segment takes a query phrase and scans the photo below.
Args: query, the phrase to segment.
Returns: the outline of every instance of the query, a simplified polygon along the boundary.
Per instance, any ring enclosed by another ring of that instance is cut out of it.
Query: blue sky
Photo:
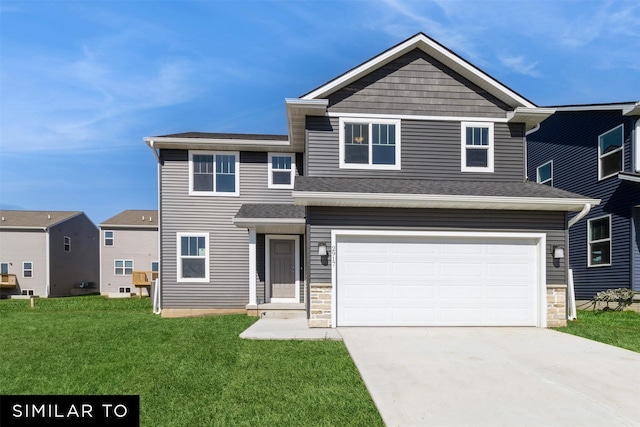
[[[82,210],[97,224],[126,209],[157,209],[157,170],[155,158],[142,137],[189,131],[287,134],[284,99],[298,97],[416,33],[424,32],[522,95],[541,106],[570,104],[640,101],[640,3],[636,0],[606,1],[528,0],[350,1],[19,1],[1,0],[0,5],[0,209],[57,210]]]

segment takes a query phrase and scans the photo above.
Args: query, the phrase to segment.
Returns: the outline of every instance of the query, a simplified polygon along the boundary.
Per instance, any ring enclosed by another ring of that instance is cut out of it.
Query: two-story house
[[[600,201],[527,181],[525,135],[555,110],[540,108],[421,32],[299,98],[286,100],[288,135],[255,135],[188,133],[144,138],[159,162],[161,259],[160,289],[162,312],[165,316],[241,311],[260,313],[273,304],[303,307],[311,327],[386,325],[525,325],[542,327],[566,324],[565,297],[568,270],[562,253],[568,244],[568,212],[582,212]]]
[[[588,215],[578,222],[570,230],[569,258],[574,277],[576,300],[589,300],[599,291],[614,288],[628,288],[640,292],[640,102],[589,105],[554,106],[556,113],[541,124],[540,128],[528,135],[529,178],[540,183],[602,200],[601,204],[592,208]]]
[[[97,293],[99,278],[99,236],[98,229],[84,212],[70,211],[42,211],[0,210],[0,297],[31,296],[53,297]]]
[[[150,286],[139,286],[143,283],[149,283],[159,271],[159,257],[158,214],[156,210],[126,210],[100,223],[101,236],[100,253],[100,291],[104,296],[115,293],[124,294],[137,293],[141,295],[148,295]],[[135,283],[135,278],[140,275],[144,279],[139,283]]]

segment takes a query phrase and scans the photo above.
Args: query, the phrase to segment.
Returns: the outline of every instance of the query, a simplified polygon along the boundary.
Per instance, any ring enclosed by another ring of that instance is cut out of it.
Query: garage
[[[538,261],[544,258],[545,236],[540,234],[516,233],[441,233],[369,234],[363,231],[350,233],[334,233],[336,260],[333,271],[336,320],[336,326],[545,326],[545,309],[542,279],[545,275],[544,264]]]

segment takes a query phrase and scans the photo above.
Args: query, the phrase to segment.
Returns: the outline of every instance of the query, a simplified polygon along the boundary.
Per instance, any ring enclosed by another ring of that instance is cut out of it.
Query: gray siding
[[[267,153],[240,153],[240,197],[189,196],[188,155],[187,150],[162,150],[161,154],[163,162],[160,171],[161,201],[160,200],[162,242],[161,257],[162,299],[164,308],[243,308],[248,302],[248,230],[233,225],[232,220],[242,203],[293,203],[290,190],[267,189]],[[209,234],[210,254],[210,283],[177,283],[177,253],[176,236],[177,232],[204,232]],[[264,293],[264,278],[261,282]]]
[[[631,243],[632,247],[632,277],[633,275],[632,286],[633,290],[640,292],[640,208],[634,208],[634,224]]]
[[[0,296],[19,295],[23,289],[33,289],[35,294],[41,296],[46,295],[47,272],[48,268],[47,264],[46,245],[46,233],[42,230],[31,230],[27,231],[17,230],[0,230],[0,262],[9,264],[8,269],[8,273],[17,275],[17,288],[0,289]],[[22,262],[33,262],[33,277],[23,277]]]
[[[508,106],[469,81],[454,73],[443,65],[420,50],[416,49],[328,96],[329,102],[329,111],[380,114],[398,114],[489,117],[504,117],[505,111],[510,110]]]
[[[362,208],[358,209],[311,207],[308,212],[310,250],[311,254],[317,253],[318,242],[331,242],[331,229],[421,230],[432,230],[463,231],[467,230],[498,231],[545,232],[547,236],[546,280],[548,284],[566,284],[567,270],[564,260],[554,260],[551,255],[551,248],[555,245],[566,246],[565,212],[519,211],[501,211],[429,209]],[[309,283],[331,283],[331,264],[327,258],[316,256],[309,256]]]
[[[429,121],[401,120],[401,171],[339,169],[339,118],[307,117],[307,152],[308,176],[357,177],[369,177],[373,174],[378,177],[417,179],[471,180],[494,181],[524,181],[524,128],[522,124],[494,123],[494,173],[479,173],[461,172],[461,123],[450,121]]]
[[[92,282],[96,284],[96,288],[87,291],[98,293],[100,289],[100,261],[99,246],[100,234],[96,226],[84,215],[79,215],[53,227],[49,230],[50,266],[50,296],[63,296],[85,292],[77,287],[82,282]],[[64,252],[64,236],[71,237],[71,252]]]

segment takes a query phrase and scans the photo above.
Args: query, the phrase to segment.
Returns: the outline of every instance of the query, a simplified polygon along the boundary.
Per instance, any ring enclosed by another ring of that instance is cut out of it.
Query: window
[[[464,172],[494,172],[494,127],[493,123],[485,123],[463,122],[461,125],[461,170]]]
[[[133,260],[129,260],[116,259],[114,262],[114,275],[132,275],[134,265]]]
[[[104,234],[104,245],[107,246],[114,246],[114,231],[105,231]]]
[[[588,221],[588,267],[601,266],[607,266],[611,265],[611,215],[592,219]]]
[[[401,154],[400,147],[400,120],[384,120],[352,119],[340,118],[340,167],[358,169],[386,169],[399,170]]]
[[[598,137],[599,163],[599,179],[603,179],[614,175],[623,170],[623,125],[619,125],[619,126],[603,134]]]
[[[33,277],[33,263],[31,262],[24,262],[22,263],[23,269],[23,275],[22,273],[23,278],[29,278]]]
[[[159,262],[155,261],[151,263],[151,271],[154,272],[159,272]]]
[[[70,252],[71,250],[71,238],[66,236],[64,236],[63,241],[64,251],[66,252]]]
[[[35,294],[34,289],[22,289],[21,291],[21,295],[32,296],[36,295]]]
[[[8,274],[8,270],[9,264],[7,263],[0,263],[0,274]]]
[[[187,282],[209,282],[209,249],[208,234],[177,233],[178,243],[179,247],[178,256],[178,281]]]
[[[119,287],[118,290],[119,293],[131,293],[131,288],[129,287]]]
[[[268,188],[293,188],[295,173],[295,154],[279,154],[269,153],[268,159],[269,163],[268,168]]]
[[[554,162],[550,161],[542,165],[537,168],[537,183],[544,184],[553,187],[553,163]]]
[[[194,151],[196,152],[190,152],[190,185],[189,194],[194,195],[208,195],[239,196],[239,153],[223,152],[219,153]]]

